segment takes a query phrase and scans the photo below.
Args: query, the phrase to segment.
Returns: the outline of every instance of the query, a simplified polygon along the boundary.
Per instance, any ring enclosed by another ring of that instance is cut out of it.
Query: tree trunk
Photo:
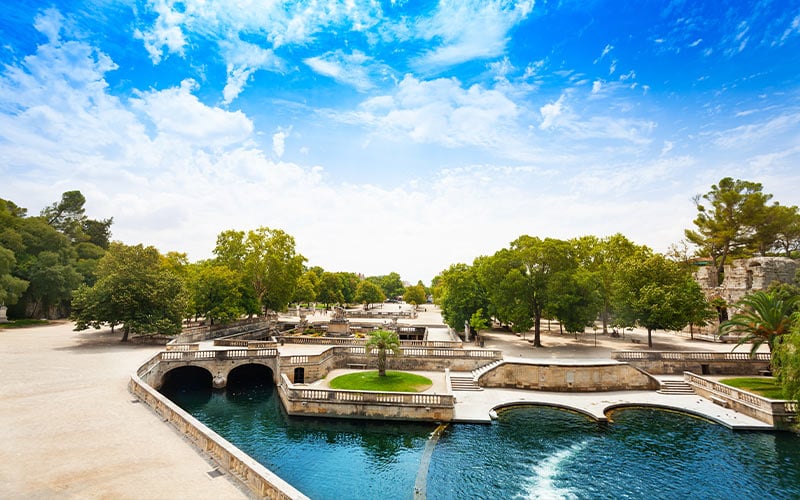
[[[129,328],[126,324],[123,329],[123,335],[121,341],[122,342],[127,342],[128,340],[129,332]]]
[[[540,338],[541,322],[541,313],[537,312],[534,319],[534,347],[540,348],[542,346]]]
[[[652,329],[648,328],[648,347],[651,348],[653,347],[652,336]]]

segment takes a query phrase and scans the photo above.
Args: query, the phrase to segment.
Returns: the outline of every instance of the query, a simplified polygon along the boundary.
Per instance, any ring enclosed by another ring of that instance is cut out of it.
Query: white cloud
[[[266,49],[254,44],[237,39],[231,41],[226,40],[219,42],[220,48],[226,63],[227,81],[223,91],[223,103],[230,103],[240,94],[250,78],[256,71],[262,69],[282,73],[285,69],[285,62],[270,49]]]
[[[416,36],[423,39],[439,42],[438,46],[424,53],[416,62],[416,66],[421,69],[437,68],[455,65],[474,59],[493,57],[502,54],[508,41],[508,33],[515,25],[526,18],[533,9],[534,2],[530,0],[523,0],[516,2],[509,2],[494,0],[442,0],[431,17],[419,19],[415,27]]]
[[[285,141],[291,133],[291,126],[287,130],[279,129],[272,137],[272,143],[273,151],[278,158],[282,157],[285,151]]]
[[[602,87],[602,81],[598,80],[595,80],[592,85],[592,89],[590,93],[595,94],[599,93]]]
[[[361,51],[355,50],[348,55],[339,49],[316,57],[307,58],[303,61],[316,72],[332,78],[337,81],[351,86],[362,92],[366,91],[374,87],[370,74],[374,72],[389,71],[384,65],[374,63],[372,58],[367,56]]]
[[[474,85],[466,89],[455,79],[438,79],[426,81],[407,75],[399,84],[394,94],[374,97],[362,102],[357,112],[339,116],[340,119],[367,125],[377,133],[390,136],[400,133],[419,143],[436,143],[451,147],[463,145],[493,146],[502,142],[509,122],[513,122],[519,111],[515,103],[501,92]]]
[[[557,122],[563,111],[563,104],[566,96],[562,94],[557,101],[546,104],[539,109],[542,117],[542,121],[539,126],[540,129],[545,130],[556,126]]]

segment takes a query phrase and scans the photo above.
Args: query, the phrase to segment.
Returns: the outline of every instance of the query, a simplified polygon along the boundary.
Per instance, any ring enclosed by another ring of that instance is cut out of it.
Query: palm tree
[[[730,319],[720,324],[720,335],[728,333],[735,333],[743,335],[736,346],[752,341],[751,357],[754,357],[758,349],[762,344],[766,343],[771,357],[777,342],[781,336],[788,333],[792,324],[792,317],[799,297],[781,298],[770,292],[758,291],[744,297],[734,306],[740,310]]]
[[[400,347],[400,341],[397,333],[384,330],[378,330],[370,334],[370,337],[365,346],[367,354],[376,349],[378,358],[377,363],[379,376],[386,376],[387,351],[391,351],[394,355],[399,355],[403,353]]]

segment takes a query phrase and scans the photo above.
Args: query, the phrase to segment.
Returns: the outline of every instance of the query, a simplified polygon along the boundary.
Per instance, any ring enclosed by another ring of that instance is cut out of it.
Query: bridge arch
[[[176,366],[163,373],[158,389],[165,392],[176,391],[180,391],[188,389],[204,389],[212,387],[214,377],[212,373],[204,367],[193,365]]]
[[[250,362],[237,365],[230,369],[226,375],[226,387],[229,389],[235,389],[241,387],[248,387],[256,385],[276,385],[275,373],[272,367],[264,363]]]
[[[552,402],[524,400],[525,401],[516,401],[504,403],[497,405],[492,408],[492,411],[495,411],[506,408],[531,407],[540,407],[551,408],[582,415],[595,422],[607,422],[608,418],[604,415],[599,415],[588,410],[575,406]]]

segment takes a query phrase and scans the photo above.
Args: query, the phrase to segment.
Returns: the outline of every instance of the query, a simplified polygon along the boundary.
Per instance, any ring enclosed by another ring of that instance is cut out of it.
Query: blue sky
[[[85,194],[90,217],[114,217],[113,235],[118,241],[186,252],[192,260],[210,257],[217,233],[227,229],[280,228],[295,236],[298,251],[327,270],[383,274],[396,270],[406,281],[427,281],[447,266],[498,250],[521,234],[564,238],[621,233],[660,252],[681,241],[695,214],[691,199],[725,176],[757,181],[783,205],[800,203],[800,0],[751,2],[527,1],[330,1],[298,2],[167,0],[137,1],[77,0],[44,4],[26,0],[4,4],[0,22],[0,195],[36,213],[68,190],[79,189]]]

